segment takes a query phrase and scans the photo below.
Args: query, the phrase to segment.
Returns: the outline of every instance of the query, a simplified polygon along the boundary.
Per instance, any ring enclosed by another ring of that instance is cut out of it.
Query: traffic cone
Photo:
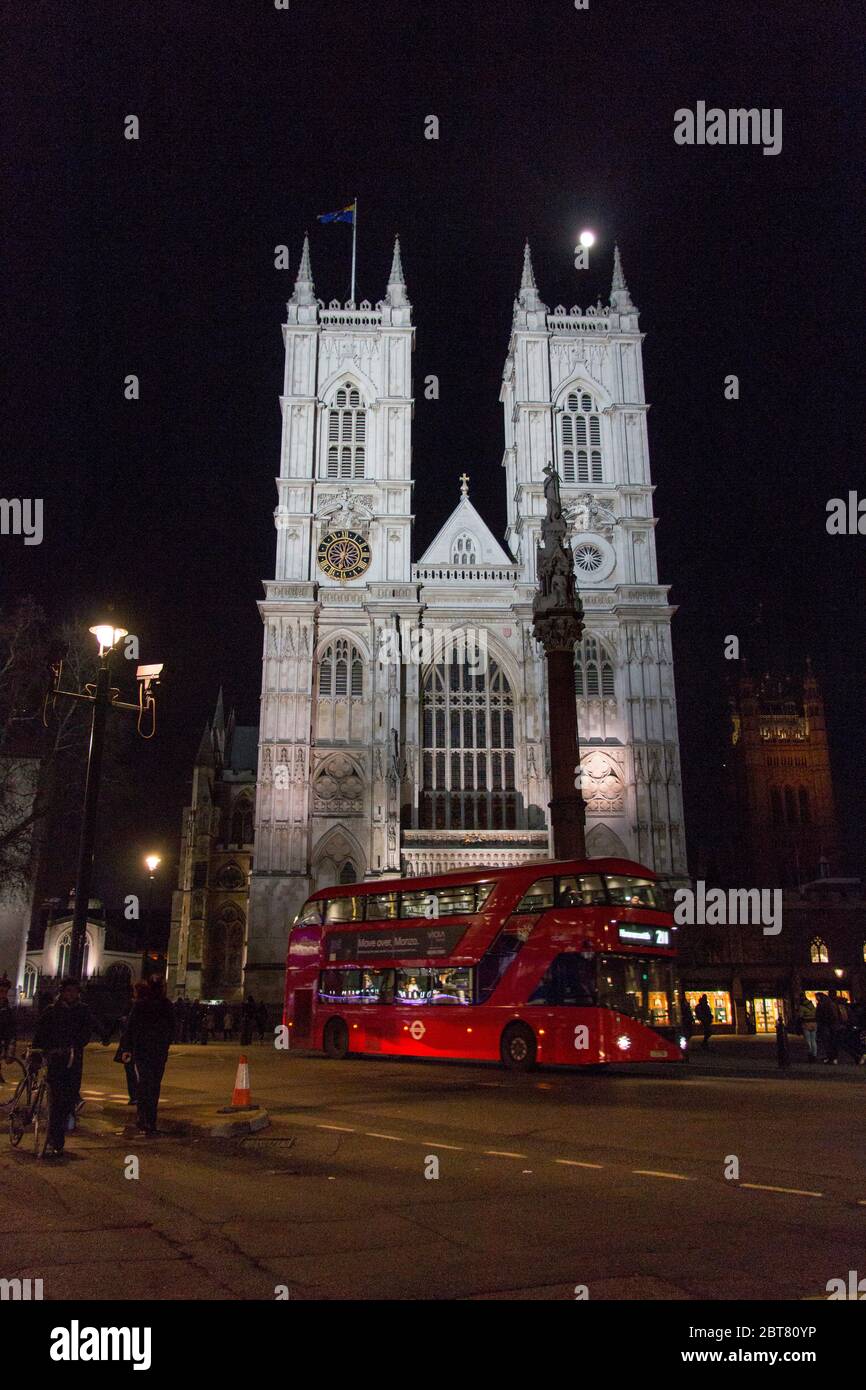
[[[260,1108],[252,1103],[251,1098],[249,1067],[247,1057],[242,1054],[239,1059],[234,1088],[230,1106],[221,1109],[218,1113],[232,1113],[238,1111],[250,1110]]]

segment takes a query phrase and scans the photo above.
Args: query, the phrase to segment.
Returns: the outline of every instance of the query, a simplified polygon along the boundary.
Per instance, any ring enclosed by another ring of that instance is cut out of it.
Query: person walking
[[[186,1021],[187,1007],[186,1002],[183,996],[179,996],[175,1001],[173,1005],[174,1021],[174,1033],[175,1041],[182,1043],[187,1042],[187,1019]]]
[[[713,1017],[706,993],[701,996],[694,1012],[695,1019],[701,1026],[703,1033],[702,1049],[708,1052],[713,1022]]]
[[[245,1046],[249,1045],[252,1040],[252,1035],[256,1019],[256,1003],[253,996],[249,995],[244,1003],[242,1011],[242,1025],[241,1044]]]
[[[818,1061],[817,1044],[816,1007],[804,992],[801,992],[798,1002],[798,1017],[800,1021],[802,1033],[807,1049],[807,1057],[809,1064]]]
[[[171,1004],[165,997],[164,981],[156,975],[148,981],[142,998],[135,1003],[131,1011],[122,1043],[124,1064],[132,1063],[136,1073],[138,1134],[149,1135],[157,1134],[157,1110],[162,1080],[174,1031],[174,1016]]]
[[[256,1012],[256,1024],[259,1035],[259,1041],[263,1044],[268,1023],[268,1012],[266,1004],[262,1001],[257,1005]]]
[[[210,1007],[206,1005],[202,1008],[199,1024],[199,1039],[202,1045],[207,1045],[210,1033],[214,1030],[215,1024],[215,1017]]]
[[[187,1014],[187,1039],[189,1043],[196,1044],[199,1040],[199,1034],[201,1025],[202,1011],[202,1006],[198,1000],[194,1000],[188,1007]]]
[[[838,1061],[837,1040],[838,1017],[835,1003],[825,992],[817,995],[816,1016],[817,1048],[821,1061],[825,1064],[836,1065]]]
[[[49,1131],[45,1157],[59,1156],[63,1153],[68,1122],[75,1111],[80,1079],[76,1058],[83,1056],[83,1049],[90,1037],[92,1024],[89,1012],[80,1001],[80,986],[77,980],[68,978],[63,980],[58,1000],[44,1011],[37,1023],[30,1055],[35,1066],[41,1063],[42,1053],[46,1054],[49,1095]]]
[[[4,1084],[2,1065],[4,1060],[13,1049],[17,1034],[16,1021],[16,1011],[10,1003],[9,998],[11,987],[11,982],[5,974],[0,979],[0,1084]]]
[[[225,1008],[223,1012],[222,1021],[223,1041],[229,1041],[233,1032],[233,1016],[230,1008]]]

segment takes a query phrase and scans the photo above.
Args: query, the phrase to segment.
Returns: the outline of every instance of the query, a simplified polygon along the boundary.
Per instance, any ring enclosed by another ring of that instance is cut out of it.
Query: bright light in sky
[[[580,245],[586,248],[590,248],[595,243],[595,234],[590,230],[585,230],[580,233],[579,239]]]

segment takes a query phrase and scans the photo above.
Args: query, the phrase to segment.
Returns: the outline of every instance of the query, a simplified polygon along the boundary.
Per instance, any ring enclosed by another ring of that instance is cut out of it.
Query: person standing
[[[171,1004],[165,997],[163,979],[154,976],[147,984],[144,997],[136,1002],[131,1011],[121,1046],[123,1064],[132,1063],[135,1068],[137,1085],[138,1129],[139,1134],[151,1135],[157,1132],[157,1110],[162,1080],[174,1031],[174,1016]]]
[[[241,1044],[247,1046],[251,1043],[253,1030],[256,1019],[256,1003],[253,996],[249,995],[244,1003],[242,1011],[242,1025]]]
[[[694,1014],[696,1020],[701,1026],[703,1033],[702,1049],[708,1051],[713,1022],[713,1015],[705,992],[700,998]]]
[[[196,1044],[199,1040],[199,1033],[201,1024],[202,1008],[199,1000],[195,1000],[188,1006],[187,1015],[187,1040],[192,1044]]]
[[[211,1031],[214,1029],[215,1021],[214,1015],[212,1009],[206,1005],[202,1007],[199,1025],[199,1031],[200,1041],[202,1045],[207,1045]]]
[[[817,995],[816,1017],[817,1039],[817,1049],[822,1063],[834,1065],[838,1063],[837,1048],[837,1010],[834,1002],[825,992]]]
[[[186,1017],[187,1009],[186,1002],[182,995],[175,1000],[173,1007],[174,1019],[174,1035],[177,1042],[183,1043],[187,1041],[187,1034]]]
[[[121,1020],[120,1037],[114,1061],[123,1064],[128,1092],[128,1105],[137,1104],[138,1094],[138,1087],[135,1066],[131,1058],[124,1062],[124,1039],[133,1005],[143,999],[147,992],[146,982],[140,981],[134,986],[134,995],[126,1016]]]
[[[801,1025],[803,1037],[806,1044],[808,1062],[813,1063],[817,1061],[817,1036],[816,1007],[804,992],[801,992],[798,1003],[798,1015]]]
[[[12,982],[4,975],[0,980],[0,1084],[4,1083],[2,1064],[14,1044],[17,1035],[16,1022],[16,1012],[8,1000]]]
[[[44,1156],[60,1156],[63,1152],[68,1121],[75,1111],[81,1074],[75,1058],[83,1056],[83,1049],[90,1037],[92,1024],[89,1012],[80,1001],[80,986],[77,980],[68,978],[63,981],[57,1002],[47,1008],[37,1022],[31,1056],[37,1065],[43,1053],[47,1054],[48,1082],[50,1103],[48,1144]]]

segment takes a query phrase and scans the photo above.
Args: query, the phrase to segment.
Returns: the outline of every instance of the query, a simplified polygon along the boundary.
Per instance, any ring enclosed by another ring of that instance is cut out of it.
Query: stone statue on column
[[[533,601],[533,633],[546,652],[548,724],[551,754],[551,792],[550,810],[554,852],[557,859],[585,858],[585,804],[580,789],[580,758],[574,678],[574,649],[584,630],[583,608],[576,586],[573,557],[561,501],[559,476],[552,462],[544,468],[546,512],[541,524],[541,542],[537,548],[538,590]]]

